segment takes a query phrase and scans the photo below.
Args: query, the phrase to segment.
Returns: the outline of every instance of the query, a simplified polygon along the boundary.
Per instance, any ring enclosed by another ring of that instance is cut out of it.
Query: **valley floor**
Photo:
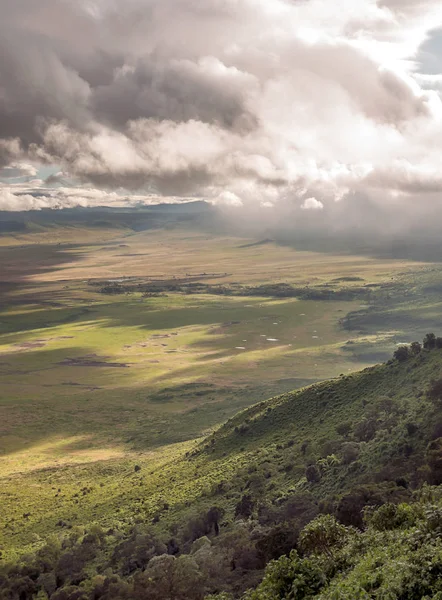
[[[61,226],[0,237],[1,288],[0,337],[0,469],[1,487],[0,544],[5,558],[36,548],[65,521],[73,525],[114,522],[115,517],[128,524],[143,515],[154,515],[167,496],[167,475],[187,452],[191,452],[202,439],[241,410],[269,397],[367,367],[390,356],[398,343],[419,338],[439,324],[442,311],[438,286],[442,285],[442,270],[437,264],[307,252],[273,243],[212,234],[188,224],[138,232],[126,227]],[[188,502],[202,491],[191,483],[193,470],[181,461],[180,502]],[[283,285],[295,289],[294,295],[282,296],[258,286]],[[203,486],[216,482],[216,468]],[[142,468],[134,479],[134,466]]]

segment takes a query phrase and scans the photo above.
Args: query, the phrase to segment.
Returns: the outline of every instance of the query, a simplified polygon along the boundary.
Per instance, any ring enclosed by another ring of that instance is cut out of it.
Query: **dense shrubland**
[[[112,295],[140,293],[148,297],[166,293],[203,294],[207,294],[224,296],[288,298],[297,298],[301,300],[332,300],[336,301],[360,299],[368,301],[374,292],[371,288],[358,286],[344,287],[337,283],[332,283],[321,286],[309,287],[298,287],[285,283],[276,283],[251,286],[236,284],[208,284],[201,281],[195,281],[194,276],[182,279],[161,280],[145,282],[133,281],[90,281],[90,285],[98,288],[100,293]],[[205,274],[200,275],[201,280],[209,276]]]
[[[64,522],[59,535],[51,538],[34,553],[13,564],[3,564],[0,574],[0,599],[29,600],[200,600],[204,598],[258,600],[315,598],[328,599],[442,599],[442,459],[442,355],[440,338],[428,333],[423,342],[399,347],[389,363],[260,403],[234,417],[176,464],[176,484],[170,478],[169,485],[179,494],[179,469],[205,478],[206,483],[199,496],[172,506],[163,501],[153,516],[139,512],[131,525],[76,527]]]

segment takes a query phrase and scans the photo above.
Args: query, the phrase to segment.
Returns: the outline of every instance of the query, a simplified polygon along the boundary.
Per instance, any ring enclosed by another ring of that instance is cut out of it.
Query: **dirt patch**
[[[107,357],[100,357],[96,355],[86,355],[88,356],[73,358],[67,358],[60,362],[59,365],[68,366],[93,367],[102,367],[123,368],[127,368],[130,366],[126,363],[106,362]]]
[[[57,336],[59,337],[48,338],[35,340],[27,342],[23,342],[15,344],[12,346],[20,350],[27,350],[31,349],[42,348],[46,346],[48,342],[53,341],[66,340],[70,339],[74,339],[74,336]]]
[[[46,340],[35,340],[37,341],[28,342],[24,342],[16,344],[14,344],[14,347],[20,349],[24,350],[28,349],[41,348],[46,346],[47,342]]]
[[[99,386],[91,386],[84,384],[83,384],[76,382],[64,382],[60,385],[64,386],[75,387],[80,387],[85,389],[89,391],[93,391],[103,389],[103,387]],[[56,386],[51,386],[54,387]]]

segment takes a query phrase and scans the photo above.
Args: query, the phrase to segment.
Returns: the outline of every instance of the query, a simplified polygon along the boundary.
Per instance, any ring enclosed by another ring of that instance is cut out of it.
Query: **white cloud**
[[[214,205],[219,205],[231,207],[239,207],[243,206],[243,202],[235,193],[225,190],[220,193],[213,201]]]
[[[323,203],[315,198],[314,197],[310,197],[305,200],[301,206],[301,209],[306,210],[322,210],[324,207]]]
[[[442,123],[441,74],[425,72],[421,49],[442,17],[442,4],[437,0],[340,0],[339,7],[327,0],[296,2],[285,0],[169,0],[130,0],[126,2],[94,2],[94,11],[86,0],[61,5],[57,0],[42,0],[38,4],[0,0],[2,19],[0,26],[0,132],[0,164],[13,173],[14,165],[40,162],[59,165],[81,191],[70,193],[64,176],[54,176],[47,182],[61,187],[57,194],[49,189],[47,202],[119,202],[123,195],[106,191],[99,197],[85,190],[127,188],[146,198],[144,190],[153,189],[168,197],[206,197],[221,205],[257,207],[280,206],[290,202],[307,210],[317,210],[348,197],[369,197],[375,205],[414,195],[430,208],[435,190],[441,190]]]

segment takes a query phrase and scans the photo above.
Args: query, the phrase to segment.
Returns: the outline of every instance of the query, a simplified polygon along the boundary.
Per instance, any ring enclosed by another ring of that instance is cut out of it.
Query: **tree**
[[[350,464],[358,459],[359,455],[359,445],[354,442],[349,442],[342,445],[342,462],[346,465]]]
[[[442,438],[439,438],[430,442],[427,448],[426,454],[427,462],[431,470],[430,477],[430,483],[434,485],[438,485],[442,484]]]
[[[434,333],[427,333],[423,341],[423,347],[426,349],[434,349],[436,345],[436,337]]]
[[[415,356],[421,353],[422,349],[422,345],[419,342],[415,341],[414,343],[413,341],[410,347],[410,351],[413,356]]]
[[[346,527],[338,522],[332,515],[320,515],[303,529],[300,536],[300,547],[308,554],[325,554],[332,558],[334,550],[343,546],[348,536],[348,531]]]
[[[358,423],[355,428],[354,436],[358,441],[362,441],[367,442],[371,441],[375,436],[377,428],[377,423],[375,419],[364,419]]]
[[[168,555],[163,555],[152,558],[144,572],[136,575],[134,579],[134,597],[138,600],[202,600],[204,594],[204,590],[202,582],[202,577],[197,564],[192,556],[184,555],[178,558]]]
[[[321,478],[320,473],[316,466],[314,465],[309,465],[306,470],[305,475],[309,483],[315,483],[319,482]]]
[[[255,504],[251,496],[245,494],[235,508],[235,518],[243,518],[247,519],[252,515]]]
[[[275,526],[263,535],[257,542],[256,547],[265,564],[266,563],[283,555],[289,554],[291,550],[296,548],[299,536],[299,531],[295,528],[287,526],[287,523],[283,523]]]
[[[350,525],[355,527],[362,528],[363,524],[362,512],[365,506],[370,505],[380,506],[386,502],[379,491],[373,488],[360,486],[342,497],[337,507],[336,516],[339,521],[345,525]]]
[[[442,378],[438,379],[431,382],[430,387],[427,392],[427,397],[433,401],[441,401],[442,399]]]
[[[402,345],[396,349],[396,350],[393,355],[394,359],[400,362],[403,362],[407,360],[410,356],[410,351],[408,346]]]
[[[351,421],[345,421],[347,422],[343,422],[336,426],[336,432],[340,435],[346,438],[350,433],[352,430],[353,426]]]
[[[326,583],[326,578],[325,574],[316,562],[307,558],[301,559],[296,550],[292,550],[289,557],[283,555],[278,561],[272,561],[268,564],[263,581],[256,590],[246,593],[242,600],[298,599],[314,598],[317,594]]]
[[[410,527],[414,525],[417,516],[413,506],[405,503],[398,505],[391,503],[387,503],[379,507],[367,507],[364,511],[364,521],[374,529],[378,531],[383,531],[397,529],[403,527]]]
[[[211,507],[208,512],[207,515],[207,521],[209,526],[214,529],[215,535],[219,535],[219,521],[222,517],[224,511],[221,509],[217,507]]]

